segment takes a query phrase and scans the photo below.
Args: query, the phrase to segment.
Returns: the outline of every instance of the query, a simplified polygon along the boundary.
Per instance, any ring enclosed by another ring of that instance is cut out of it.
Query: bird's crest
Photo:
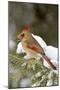
[[[29,26],[24,26],[23,31],[25,32],[29,32]]]

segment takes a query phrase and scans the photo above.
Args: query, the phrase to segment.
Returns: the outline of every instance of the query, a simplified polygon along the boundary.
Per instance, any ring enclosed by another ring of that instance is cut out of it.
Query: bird
[[[45,48],[47,47],[47,46],[46,42],[42,39],[43,38],[39,36],[32,33],[31,34],[37,41],[46,52]],[[17,47],[16,53],[20,54],[25,53],[25,52],[22,46],[22,44],[19,40],[19,44],[18,42]]]
[[[50,58],[54,60],[56,61],[54,62],[58,62],[58,48],[55,47],[51,45],[47,45],[46,42],[42,39],[43,38],[39,36],[32,33],[31,34],[37,41],[41,46],[43,49],[46,55]],[[25,53],[24,48],[23,50],[22,43],[20,42],[17,44],[17,48],[16,53],[19,54]],[[51,54],[51,52],[52,52],[52,53]],[[26,57],[26,59],[27,59],[27,58]]]
[[[56,66],[54,65],[53,64],[50,60],[50,58],[46,56],[44,50],[34,37],[32,36],[29,30],[29,27],[28,26],[24,26],[24,27],[21,33],[19,33],[19,35],[17,37],[18,40],[21,41],[22,46],[24,50],[26,53],[27,54],[32,55],[34,57],[38,56],[44,60],[46,60],[49,65],[54,69],[56,70]]]

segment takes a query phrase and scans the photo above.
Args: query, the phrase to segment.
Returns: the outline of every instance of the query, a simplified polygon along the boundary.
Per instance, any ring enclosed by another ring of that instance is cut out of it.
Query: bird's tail
[[[57,70],[57,68],[51,61],[46,55],[43,55],[42,58],[46,60],[49,65],[55,70]]]

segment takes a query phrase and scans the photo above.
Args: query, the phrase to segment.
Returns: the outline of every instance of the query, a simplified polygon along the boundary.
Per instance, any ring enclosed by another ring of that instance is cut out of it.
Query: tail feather
[[[49,58],[45,55],[43,55],[42,58],[44,58],[48,63],[54,70],[57,70],[56,66],[54,65],[53,64]]]

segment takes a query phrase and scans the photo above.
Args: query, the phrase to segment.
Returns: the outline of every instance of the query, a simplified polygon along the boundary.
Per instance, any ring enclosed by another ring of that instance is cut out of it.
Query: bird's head
[[[21,41],[22,41],[22,39],[26,38],[28,36],[29,32],[29,27],[27,26],[25,26],[22,31],[17,37],[18,40]]]

